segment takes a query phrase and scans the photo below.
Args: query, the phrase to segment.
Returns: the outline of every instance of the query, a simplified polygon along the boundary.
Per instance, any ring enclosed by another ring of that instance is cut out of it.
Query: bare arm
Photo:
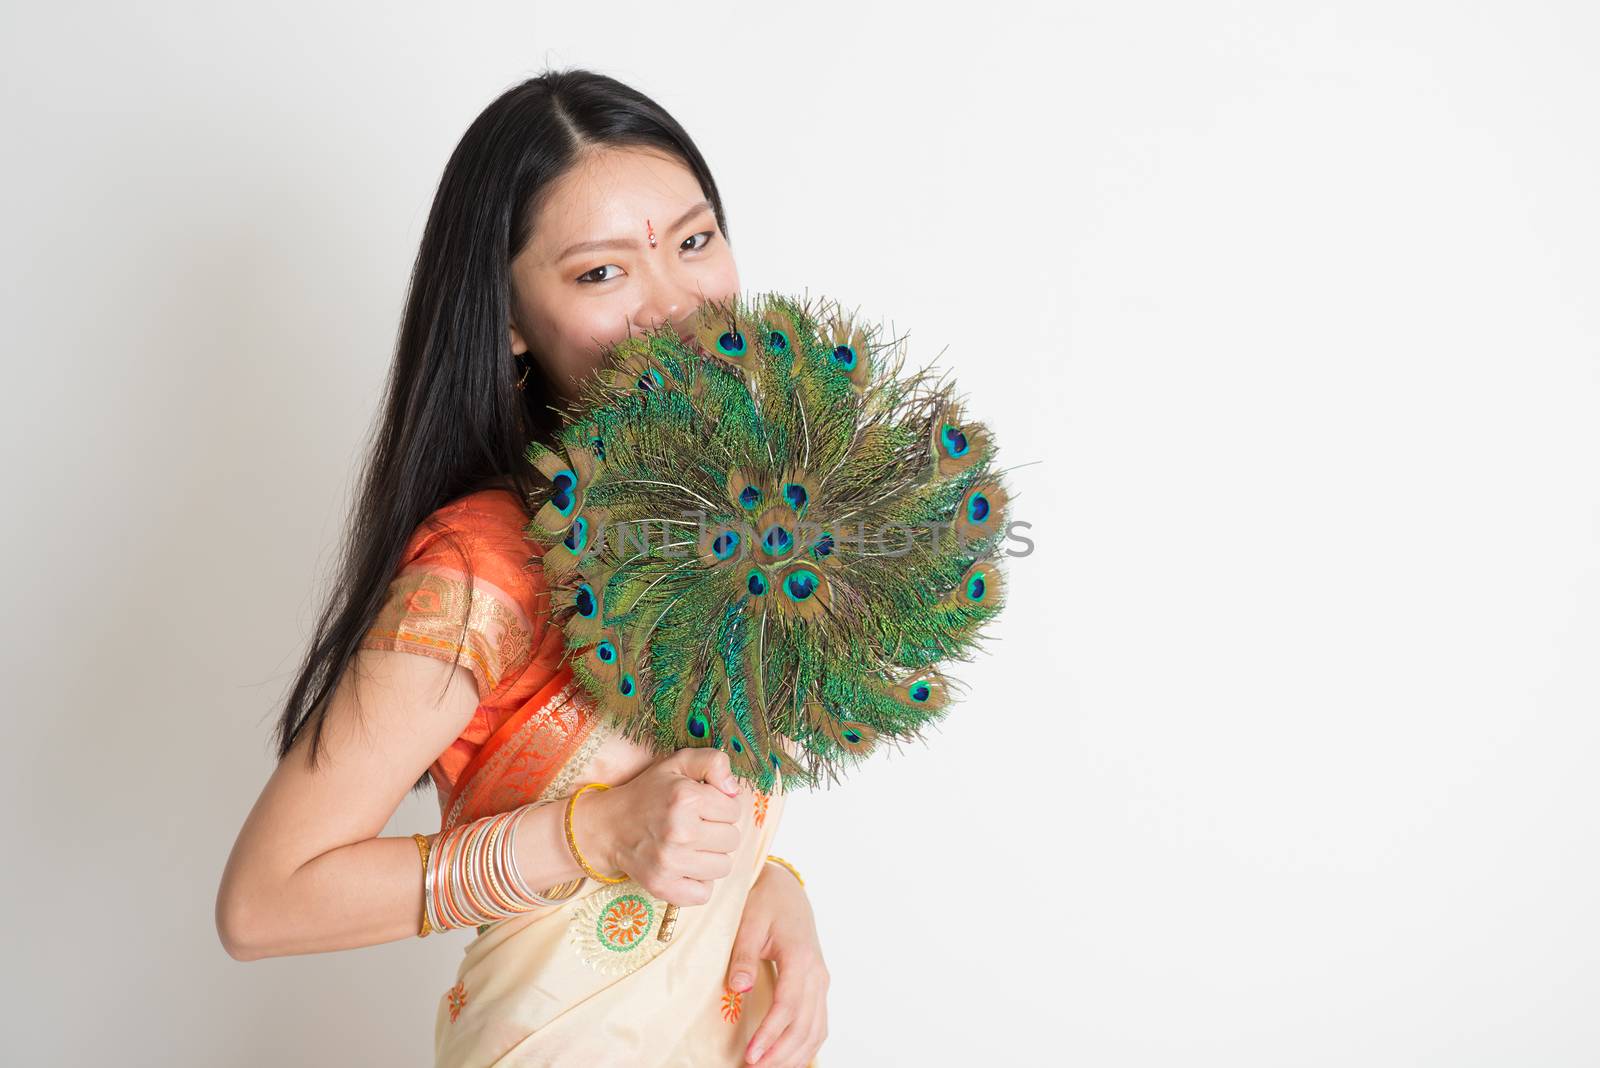
[[[228,954],[238,960],[333,951],[416,937],[422,909],[422,864],[416,842],[409,836],[377,837],[414,783],[463,730],[481,702],[469,668],[406,652],[361,650],[330,699],[318,769],[308,767],[309,729],[274,771],[242,827],[224,870],[216,903],[216,928]],[[521,822],[515,848],[520,869],[529,885],[544,890],[582,874],[565,843],[562,804],[541,807]],[[587,855],[615,868],[616,845],[611,834],[612,790],[585,796],[574,812],[574,830]]]

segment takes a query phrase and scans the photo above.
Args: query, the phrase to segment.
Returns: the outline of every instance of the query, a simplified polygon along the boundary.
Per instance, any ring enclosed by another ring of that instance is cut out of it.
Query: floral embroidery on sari
[[[742,1009],[742,993],[734,990],[730,987],[725,987],[722,997],[722,1005],[721,1009],[723,1020],[733,1023],[739,1019]]]
[[[756,827],[760,827],[763,825],[767,810],[769,799],[768,794],[757,791],[755,796],[754,809],[754,822]]]
[[[464,982],[459,981],[448,991],[448,1000],[450,1020],[453,1024],[457,1020],[462,1009],[466,1003],[467,997]]]
[[[667,903],[653,897],[636,881],[629,879],[591,894],[575,909],[569,922],[569,937],[582,959],[603,974],[617,976],[632,972],[657,955],[668,945],[657,937]]]

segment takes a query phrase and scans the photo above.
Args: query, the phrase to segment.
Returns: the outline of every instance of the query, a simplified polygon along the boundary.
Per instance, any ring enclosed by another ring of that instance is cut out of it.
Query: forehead
[[[607,148],[590,150],[552,184],[535,217],[531,244],[547,255],[581,240],[634,237],[636,231],[643,232],[647,218],[658,228],[704,196],[694,175],[681,161],[650,148]]]

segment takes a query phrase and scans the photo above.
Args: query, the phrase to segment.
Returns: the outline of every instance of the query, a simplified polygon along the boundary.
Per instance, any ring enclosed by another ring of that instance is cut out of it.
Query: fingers
[[[671,904],[686,905],[702,905],[710,900],[713,886],[710,882],[687,878],[674,879],[668,889],[658,895]]]
[[[820,962],[814,964],[792,964],[786,970],[780,962],[773,1004],[746,1050],[746,1064],[758,1068],[807,1068],[827,1035],[826,995],[830,980],[825,968]],[[786,983],[784,972],[790,975]]]
[[[812,1062],[816,1050],[820,1045],[820,1039],[816,1037],[818,1031],[814,1024],[803,1026],[798,1021],[787,1029],[777,1045],[750,1068],[807,1068]]]
[[[781,1041],[794,1017],[794,1012],[786,1001],[775,1001],[752,1038],[746,1052],[745,1063],[769,1068],[779,1063],[779,1052],[775,1047]]]
[[[731,772],[731,765],[727,754],[718,749],[705,747],[680,749],[670,758],[678,761],[680,772],[690,778],[713,786],[731,796],[739,794],[739,785]]]
[[[728,985],[733,991],[744,992],[753,988],[756,975],[764,960],[763,951],[771,936],[771,921],[753,915],[748,910],[741,917],[730,954],[728,973]]]
[[[772,1004],[746,1050],[746,1063],[765,1068],[778,1068],[792,1064],[809,1038],[822,1001],[820,979],[814,972],[796,967],[785,968],[780,965]]]
[[[673,856],[674,867],[686,878],[704,881],[714,881],[727,877],[731,872],[733,864],[732,857],[725,853],[702,850],[690,850]]]
[[[752,937],[746,935],[746,928],[742,925],[731,954],[727,980],[728,989],[741,993],[752,989],[757,970],[760,965],[759,946]]]
[[[704,834],[713,827],[729,827],[737,823],[743,807],[741,801],[727,796],[705,784],[682,779],[673,783],[668,795],[668,805],[664,815],[666,827],[673,840],[681,842],[698,842]]]
[[[754,1068],[806,1068],[812,1061],[826,1034],[825,1013],[821,997],[817,996],[814,1003],[799,1011],[778,1037],[774,1045],[754,1062]]]
[[[704,820],[724,825],[737,824],[745,803],[739,796],[727,796],[718,790],[708,789],[701,784],[698,800],[700,817]]]
[[[740,828],[730,823],[722,823],[702,822],[696,836],[695,848],[716,853],[729,854],[737,851],[741,838]]]
[[[737,852],[742,835],[738,823],[743,806],[742,798],[728,797],[716,787],[688,776],[685,771],[695,767],[702,774],[715,775],[720,767],[726,767],[727,755],[681,750],[672,757],[678,764],[660,764],[666,774],[656,774],[642,814],[643,836],[632,852],[635,865],[628,869],[653,893],[674,904],[698,904],[710,900],[712,883],[729,875],[733,869],[730,854]]]

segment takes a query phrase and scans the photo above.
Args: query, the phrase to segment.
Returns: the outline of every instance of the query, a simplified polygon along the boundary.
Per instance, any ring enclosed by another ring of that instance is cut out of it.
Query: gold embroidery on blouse
[[[460,649],[462,662],[476,677],[482,697],[495,691],[508,672],[530,659],[533,637],[518,612],[507,603],[508,597],[490,584],[478,579],[463,633],[463,616],[470,589],[464,579],[448,577],[435,570],[418,570],[396,577],[390,584],[387,599],[361,643],[362,648],[398,650],[423,654],[451,663]]]

